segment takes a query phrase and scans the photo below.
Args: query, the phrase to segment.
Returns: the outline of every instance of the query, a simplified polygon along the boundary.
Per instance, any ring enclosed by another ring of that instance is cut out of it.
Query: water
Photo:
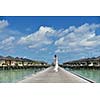
[[[40,71],[44,69],[43,68],[39,69],[41,68],[31,68],[29,69],[23,69],[9,70],[0,70],[0,83],[14,83],[19,81],[25,78],[26,77],[31,76],[31,74],[35,74]],[[82,69],[67,69],[66,67],[66,70],[72,71],[81,75],[85,77],[95,81],[95,82],[100,83],[100,69],[86,69],[80,68]]]
[[[14,83],[19,81],[20,80],[24,79],[26,77],[30,76],[32,74],[36,74],[36,72],[38,72],[42,70],[43,70],[43,68],[39,69],[41,68],[32,68],[28,69],[23,69],[9,70],[0,70],[0,83]]]
[[[86,69],[83,68],[79,69],[65,69],[71,71],[72,71],[81,75],[94,81],[98,83],[100,83],[100,69]]]

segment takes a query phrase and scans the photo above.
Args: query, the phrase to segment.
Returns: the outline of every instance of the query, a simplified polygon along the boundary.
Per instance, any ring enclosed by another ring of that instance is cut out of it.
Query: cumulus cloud
[[[99,45],[100,45],[100,35],[96,35],[96,32],[95,32],[97,28],[100,28],[100,24],[90,24],[90,26],[87,22],[86,24],[84,24],[78,27],[72,26],[71,26],[67,29],[66,29],[61,33],[64,33],[59,39],[55,41],[55,45],[56,45],[58,49],[57,48],[56,52],[66,52],[77,51],[81,50],[82,51],[88,49],[92,49]]]
[[[15,37],[11,37],[13,36],[9,37],[1,41],[0,45],[0,49],[7,50],[8,50],[13,47],[13,43],[15,39]]]
[[[49,27],[47,27],[41,26],[38,31],[31,34],[27,36],[23,37],[22,36],[18,42],[18,44],[24,44],[28,45],[29,48],[34,48],[39,47],[43,45],[48,45],[52,43],[53,41],[50,37],[54,36],[55,30],[53,28]]]
[[[8,26],[9,24],[7,20],[0,20],[0,30]]]
[[[52,46],[57,50],[54,52],[58,53],[73,52],[79,51],[81,52],[89,50],[94,49],[98,46],[100,45],[100,35],[97,35],[96,32],[97,29],[100,28],[100,24],[90,24],[86,23],[82,25],[77,27],[75,26],[70,26],[70,27],[66,29],[62,29],[56,30],[51,27],[43,26],[40,27],[39,30],[26,36],[20,38],[18,42],[18,44],[22,45],[26,45],[29,48],[40,48],[40,52],[41,51],[45,50],[46,49],[41,49],[41,48],[45,48],[45,46],[52,44]]]

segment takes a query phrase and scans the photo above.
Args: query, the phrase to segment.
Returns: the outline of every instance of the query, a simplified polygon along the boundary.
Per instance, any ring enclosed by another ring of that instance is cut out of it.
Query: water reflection
[[[29,75],[34,74],[44,69],[42,68],[31,68],[29,69],[23,69],[9,70],[0,70],[0,83],[14,83],[18,81],[19,80],[25,79],[23,78],[26,76],[31,76]]]
[[[100,69],[86,69],[80,68],[82,69],[67,69],[65,70],[69,70],[79,74],[90,79],[94,80],[96,82],[100,83]]]

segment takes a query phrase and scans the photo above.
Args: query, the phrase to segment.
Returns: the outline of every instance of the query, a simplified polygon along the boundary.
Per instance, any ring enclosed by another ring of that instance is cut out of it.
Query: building
[[[47,65],[47,63],[46,62],[36,61],[31,60],[26,58],[22,58],[16,57],[16,58],[9,56],[6,57],[0,56],[0,66],[29,66],[40,65],[38,66],[43,65]]]
[[[30,61],[23,58],[16,57],[16,58],[9,56],[6,57],[0,56],[0,66],[27,66],[29,62]],[[31,62],[32,62],[32,61],[31,60]]]
[[[88,67],[92,67],[90,68],[95,67],[99,67],[100,69],[100,57],[95,57],[91,58],[86,58],[78,60],[71,61],[63,63],[63,66],[76,67],[85,67],[83,68]]]

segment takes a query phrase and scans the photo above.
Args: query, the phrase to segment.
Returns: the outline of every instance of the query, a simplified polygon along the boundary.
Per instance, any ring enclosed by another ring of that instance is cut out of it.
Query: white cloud
[[[17,38],[15,39],[17,39],[21,36],[23,35],[20,31],[11,29],[10,27],[6,27],[10,25],[9,24],[7,20],[0,20],[0,41],[4,40],[4,39],[12,36]]]
[[[18,42],[18,44],[24,44],[28,45],[29,48],[34,48],[39,47],[43,45],[48,45],[52,43],[53,42],[51,38],[50,40],[50,37],[54,36],[55,30],[50,27],[47,27],[41,26],[38,31],[27,36],[23,37],[21,37],[21,38]]]
[[[0,20],[0,30],[8,26],[9,24],[7,20]]]
[[[100,45],[100,35],[96,35],[96,32],[95,32],[97,28],[100,28],[100,24],[92,24],[90,25],[86,23],[86,24],[80,26],[76,28],[75,26],[72,26],[62,32],[64,33],[59,39],[55,41],[55,45],[56,45],[58,49],[57,48],[56,52],[66,52],[77,51],[81,50],[80,51],[82,50],[91,49],[99,45]]]
[[[11,37],[13,36],[9,37],[1,41],[0,45],[0,49],[7,50],[8,50],[13,47],[13,43],[15,39],[15,37]]]
[[[47,48],[41,48],[40,51],[47,51]]]
[[[100,24],[90,24],[86,23],[78,27],[74,26],[70,26],[70,27],[66,29],[62,29],[56,30],[50,27],[47,27],[41,26],[38,31],[35,32],[31,34],[20,38],[20,41],[19,39],[18,44],[27,45],[28,48],[40,48],[40,52],[41,51],[46,49],[42,49],[47,45],[53,44],[51,45],[56,48],[56,53],[73,52],[79,51],[81,52],[93,49],[98,46],[100,45],[100,35],[97,35],[96,33],[96,29],[99,28],[100,28]]]
[[[16,39],[14,37],[10,37],[2,41],[2,44],[12,44],[12,41]]]

